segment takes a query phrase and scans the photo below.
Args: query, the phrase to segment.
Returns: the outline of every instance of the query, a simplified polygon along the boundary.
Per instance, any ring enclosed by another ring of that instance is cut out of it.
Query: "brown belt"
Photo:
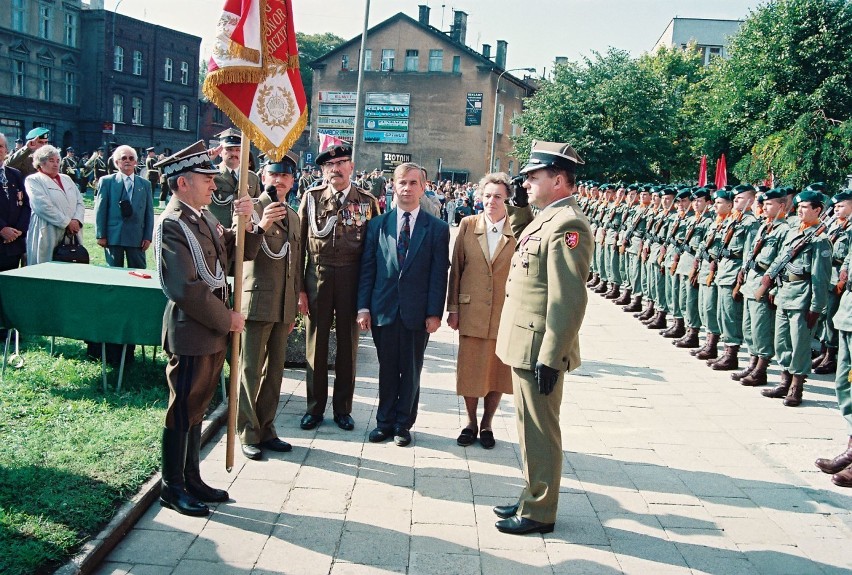
[[[805,274],[803,275],[788,273],[786,275],[786,281],[790,282],[805,281],[810,280],[810,274]]]

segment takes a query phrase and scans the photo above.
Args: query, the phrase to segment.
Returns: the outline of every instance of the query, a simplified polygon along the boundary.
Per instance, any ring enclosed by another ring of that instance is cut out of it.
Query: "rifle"
[[[758,238],[743,267],[737,275],[736,282],[732,291],[732,296],[736,301],[742,286],[745,281],[745,277],[749,270],[753,269],[757,255],[759,254],[767,237],[771,234],[774,224],[775,218],[767,220],[766,225],[763,229],[762,235]]]
[[[674,236],[683,220],[685,219],[686,215],[677,218],[672,228],[668,232],[666,240],[663,245],[661,252],[658,258],[658,265],[663,266],[665,256],[666,252],[665,246],[670,245],[675,246],[675,241]]]
[[[713,243],[716,235],[721,228],[723,221],[718,223],[712,228],[702,244],[698,253],[695,258],[689,279],[693,287],[697,287],[697,280],[701,262],[702,262],[707,255],[710,247]]]
[[[844,270],[839,273],[838,281],[834,289],[835,294],[839,296],[842,295],[848,281],[848,270]],[[848,220],[846,220],[834,230],[829,238],[832,246],[841,234],[841,233],[845,231],[848,225]]]
[[[685,250],[689,249],[689,242],[695,231],[699,222],[702,219],[707,207],[699,213],[694,214],[694,218],[688,227],[682,243],[682,247],[678,247],[678,243],[676,239],[674,244],[675,252],[676,252],[670,270],[670,274],[674,276],[679,263],[680,256]]]
[[[730,243],[737,225],[743,219],[744,212],[739,212],[734,220],[729,224],[718,255],[710,264],[709,274],[705,285],[710,286],[715,275],[715,273],[718,267],[718,261],[722,256],[722,251],[726,249]]]
[[[640,221],[647,211],[647,207],[643,207],[641,212],[637,211],[632,222],[625,235],[619,248],[619,252],[623,254],[628,246],[631,239],[637,228]],[[632,203],[628,208],[632,207]]]
[[[823,221],[810,232],[806,233],[803,237],[790,248],[784,256],[775,260],[761,280],[760,286],[755,290],[754,297],[756,301],[760,301],[766,292],[773,288],[776,284],[780,285],[778,279],[782,270],[798,255],[811,240],[814,237],[824,232],[833,222],[837,218],[834,216],[828,221]]]

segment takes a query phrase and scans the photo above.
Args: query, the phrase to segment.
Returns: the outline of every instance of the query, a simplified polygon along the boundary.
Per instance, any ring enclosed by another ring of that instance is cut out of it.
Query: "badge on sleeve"
[[[579,232],[566,232],[564,238],[566,244],[569,249],[574,249],[579,243],[579,236],[580,238]]]

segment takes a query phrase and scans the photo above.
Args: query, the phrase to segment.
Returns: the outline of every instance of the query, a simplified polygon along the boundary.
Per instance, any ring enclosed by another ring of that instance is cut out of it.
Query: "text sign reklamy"
[[[480,92],[476,93],[468,93],[466,101],[465,126],[476,126],[481,125],[483,98],[483,93]]]
[[[404,144],[408,144],[408,132],[385,131],[365,130],[364,133],[364,141],[367,142],[379,143],[380,142],[385,143]]]
[[[409,120],[405,119],[400,120],[396,119],[366,118],[365,117],[364,128],[369,130],[408,131],[409,125]]]
[[[408,118],[410,107],[408,106],[384,105],[369,105],[365,105],[365,117],[381,118]]]

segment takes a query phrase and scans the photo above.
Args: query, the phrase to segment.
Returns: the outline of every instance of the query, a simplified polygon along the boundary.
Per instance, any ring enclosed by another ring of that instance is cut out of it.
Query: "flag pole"
[[[232,332],[228,409],[227,435],[225,469],[230,473],[234,465],[236,433],[237,413],[239,399],[240,353],[241,336],[240,332]],[[241,309],[245,227],[246,217],[241,215],[237,220],[237,224],[234,263],[234,269],[233,310],[239,313]],[[249,164],[251,141],[243,131],[242,135],[237,198],[242,198],[247,196]]]

